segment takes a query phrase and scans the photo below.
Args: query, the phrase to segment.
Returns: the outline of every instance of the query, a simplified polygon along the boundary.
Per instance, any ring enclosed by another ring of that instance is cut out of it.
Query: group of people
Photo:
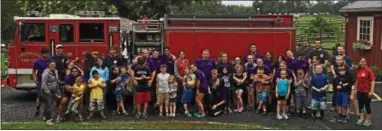
[[[54,123],[50,113],[54,102],[58,107],[56,122],[60,121],[64,115],[74,114],[81,120],[86,105],[88,110],[87,119],[91,119],[95,113],[99,114],[102,118],[106,118],[104,111],[106,103],[112,103],[115,107],[113,112],[117,115],[125,115],[129,114],[124,104],[127,94],[132,94],[134,115],[139,119],[148,117],[148,107],[150,103],[157,109],[160,117],[175,117],[179,110],[187,116],[200,118],[235,112],[252,111],[256,113],[265,115],[270,112],[276,113],[276,119],[288,119],[291,113],[301,116],[307,114],[309,107],[312,111],[312,118],[321,120],[325,115],[327,100],[327,91],[331,86],[334,93],[332,100],[332,108],[338,112],[337,122],[346,124],[349,114],[351,104],[358,117],[357,125],[371,126],[371,108],[370,104],[375,86],[375,78],[373,73],[367,65],[365,57],[360,59],[357,67],[352,66],[351,58],[345,55],[345,50],[343,46],[338,46],[336,55],[330,58],[328,52],[322,49],[320,41],[315,41],[314,48],[310,48],[306,42],[296,51],[296,55],[290,50],[286,51],[286,57],[282,55],[277,56],[275,60],[272,51],[266,52],[264,56],[257,52],[257,44],[251,44],[248,54],[243,57],[235,57],[233,62],[228,61],[228,52],[221,52],[220,56],[215,62],[210,56],[210,52],[207,48],[202,51],[202,58],[196,59],[194,63],[190,62],[186,57],[186,52],[179,51],[178,58],[170,52],[170,48],[165,47],[163,54],[155,50],[151,53],[146,49],[142,49],[140,53],[133,61],[131,66],[126,66],[123,59],[111,48],[108,56],[98,57],[88,53],[84,53],[84,72],[77,66],[78,60],[68,61],[62,53],[62,45],[55,46],[57,54],[48,58],[49,51],[45,48],[41,49],[42,57],[34,65],[33,75],[39,90],[38,96],[42,98],[45,104],[44,117],[48,124]],[[198,110],[193,112],[189,109],[195,104]],[[106,96],[112,96],[114,100],[108,100]],[[36,115],[39,115],[39,100]],[[61,92],[60,84],[64,85]],[[64,114],[64,106],[67,106]]]

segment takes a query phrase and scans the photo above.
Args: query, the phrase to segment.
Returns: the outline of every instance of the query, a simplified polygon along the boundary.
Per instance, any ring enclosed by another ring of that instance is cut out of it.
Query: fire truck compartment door
[[[49,45],[55,53],[55,46],[57,46],[59,44],[63,45],[63,52],[67,57],[69,60],[73,60],[77,57],[79,57],[78,48],[77,42],[78,44],[78,42],[76,38],[78,30],[76,27],[77,26],[75,21],[68,21],[62,20],[60,21],[56,21],[49,23],[49,39],[51,43]]]

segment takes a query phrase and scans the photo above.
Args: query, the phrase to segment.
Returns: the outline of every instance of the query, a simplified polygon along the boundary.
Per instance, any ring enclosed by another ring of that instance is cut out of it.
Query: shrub
[[[381,69],[375,66],[372,66],[371,69],[373,72],[376,78],[376,80],[381,80],[382,73]]]

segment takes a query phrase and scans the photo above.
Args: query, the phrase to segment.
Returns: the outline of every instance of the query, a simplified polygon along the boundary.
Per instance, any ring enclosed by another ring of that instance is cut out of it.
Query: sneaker
[[[263,116],[267,114],[267,111],[263,111],[262,114]]]
[[[356,124],[359,125],[363,125],[364,120],[360,119],[359,119]]]
[[[65,117],[67,115],[71,112],[68,111],[67,110],[64,114]]]
[[[112,115],[114,116],[118,114],[117,113],[116,111],[112,111]]]
[[[88,115],[86,119],[89,120],[93,117],[93,115],[89,115],[89,117]]]
[[[289,119],[289,117],[285,114],[282,115],[284,119]]]
[[[197,112],[192,115],[196,116],[202,114],[199,112]]]
[[[228,112],[231,113],[233,112],[231,108],[228,108]]]
[[[260,110],[258,108],[255,112],[255,114],[260,114]]]
[[[163,116],[163,114],[161,113],[159,113],[159,117],[162,118]]]
[[[238,108],[233,111],[235,112],[239,112],[240,108]]]
[[[59,116],[57,116],[55,122],[58,123],[60,122],[62,118]]]
[[[124,116],[128,116],[130,114],[128,112],[124,112],[123,114]]]
[[[143,113],[142,116],[144,119],[147,119],[148,116],[147,113]]]
[[[176,115],[176,113],[173,113],[172,117],[175,117]]]
[[[136,118],[139,119],[141,118],[141,113],[139,112],[137,113],[136,114]]]
[[[244,111],[244,108],[243,107],[239,109],[238,112],[240,113]]]
[[[100,115],[102,119],[107,119],[107,117],[103,114],[105,113],[101,113]]]
[[[306,114],[306,110],[305,109],[301,112],[304,114]]]
[[[346,117],[342,119],[342,123],[347,123],[347,118]]]
[[[166,113],[166,117],[172,116],[168,113]]]
[[[364,126],[369,127],[371,124],[372,126],[371,120],[365,120],[365,122],[363,124]]]
[[[35,117],[39,116],[40,112],[41,111],[37,110],[36,111],[34,115]]]
[[[78,115],[78,117],[79,121],[83,121],[83,119],[82,115]]]
[[[49,119],[51,120],[47,120],[46,123],[48,125],[54,125],[53,119]]]
[[[44,116],[42,117],[43,121],[46,121],[46,117]]]
[[[205,114],[200,114],[195,116],[198,118],[204,118],[205,116]]]
[[[192,117],[192,114],[188,112],[184,114],[188,117]]]
[[[279,114],[277,114],[277,119],[280,120],[284,118]]]

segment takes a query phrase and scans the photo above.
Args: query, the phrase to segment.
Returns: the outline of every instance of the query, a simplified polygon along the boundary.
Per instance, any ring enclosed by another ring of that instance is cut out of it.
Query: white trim
[[[373,44],[376,44],[374,43],[373,42],[373,37],[374,27],[373,29],[374,25],[374,17],[372,16],[359,16],[361,17],[357,17],[357,31],[356,36],[357,34],[357,40],[361,39],[359,38],[360,30],[360,20],[369,20],[370,22],[370,37],[369,41]]]
[[[15,73],[20,74],[32,74],[32,69],[30,68],[16,68],[18,69],[12,68],[8,68],[8,74],[17,74]]]
[[[79,18],[75,17],[74,18],[72,17],[65,17],[61,18],[49,17],[20,17],[16,16],[15,15],[14,20],[120,20],[120,18],[118,17],[77,17]]]

